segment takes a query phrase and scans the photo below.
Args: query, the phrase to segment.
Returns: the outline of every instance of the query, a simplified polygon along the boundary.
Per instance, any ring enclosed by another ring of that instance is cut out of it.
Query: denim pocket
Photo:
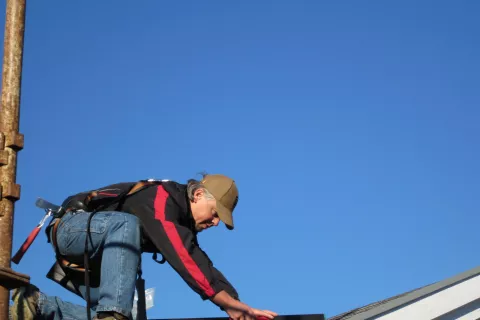
[[[75,212],[77,213],[72,213],[70,217],[68,217],[62,221],[62,227],[65,232],[73,233],[78,232],[86,232],[89,218],[92,213],[82,212]],[[90,233],[104,233],[106,229],[108,217],[103,214],[94,214],[90,222]]]
[[[83,256],[85,248],[85,240],[87,233],[87,226],[90,213],[86,212],[76,212],[74,213],[69,213],[62,219],[57,232],[57,239],[59,254],[73,258],[79,258]],[[92,257],[98,252],[104,239],[109,219],[112,215],[103,213],[94,214],[91,220],[89,238],[91,238],[91,242],[89,248],[89,252]],[[70,262],[78,263],[82,260],[78,259]]]

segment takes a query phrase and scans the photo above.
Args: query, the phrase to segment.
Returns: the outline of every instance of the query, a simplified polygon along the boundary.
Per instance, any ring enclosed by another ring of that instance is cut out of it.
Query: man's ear
[[[194,202],[196,202],[202,198],[204,194],[204,191],[201,189],[197,189],[194,193]]]

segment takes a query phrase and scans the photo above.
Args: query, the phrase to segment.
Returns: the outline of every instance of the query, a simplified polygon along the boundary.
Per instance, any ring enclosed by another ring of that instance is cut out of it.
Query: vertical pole
[[[3,64],[2,75],[2,84],[0,122],[0,180],[1,186],[0,211],[0,319],[8,319],[9,289],[18,285],[17,281],[23,277],[12,270],[10,261],[12,250],[14,204],[20,197],[20,186],[16,184],[17,152],[23,148],[23,135],[18,132],[19,126],[19,120],[21,85],[23,52],[25,19],[25,0],[7,0],[6,5]]]

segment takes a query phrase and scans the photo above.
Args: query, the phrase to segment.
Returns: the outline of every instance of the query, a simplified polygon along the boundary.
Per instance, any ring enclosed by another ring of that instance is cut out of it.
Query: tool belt
[[[56,260],[48,272],[46,277],[52,280],[78,296],[84,298],[84,296],[81,291],[81,286],[85,286],[85,274],[86,270],[83,264],[77,264],[70,261],[65,257],[59,253],[57,241],[57,230],[62,218],[56,218],[51,226],[50,235],[50,240],[55,252]],[[90,266],[89,271],[90,287],[99,287],[100,283],[100,271]],[[70,210],[65,212],[66,213],[74,210]]]
[[[58,227],[64,215],[69,212],[83,210],[91,211],[88,205],[91,200],[97,196],[96,190],[88,194],[85,198],[84,203],[80,201],[76,201],[61,214],[54,219],[47,229],[47,234],[50,242],[51,242],[56,254],[56,261],[47,274],[47,278],[48,278],[58,283],[70,291],[82,297],[79,287],[84,284],[84,277],[86,270],[84,265],[71,262],[64,256],[59,253],[57,239],[57,233]],[[123,201],[125,197],[130,196],[143,189],[156,183],[155,181],[141,181],[136,183],[122,199],[117,198],[114,202],[119,202]],[[100,283],[100,277],[99,270],[96,270],[90,266],[89,274],[91,283],[89,285],[92,287],[98,287]]]
[[[62,217],[69,212],[73,212],[81,210],[88,211],[92,209],[89,206],[90,201],[97,196],[97,191],[93,191],[88,193],[84,201],[75,201],[69,205],[69,207],[64,210],[61,215],[55,217],[53,224],[48,227],[52,229],[47,231],[47,235],[50,234],[50,240],[57,254],[57,258],[61,264],[61,265],[75,270],[84,272],[85,270],[83,266],[73,263],[69,262],[66,258],[61,256],[58,252],[57,237],[57,230]],[[152,181],[139,181],[134,185],[124,197],[130,196],[144,188],[152,185],[156,182]],[[125,200],[116,198],[114,202],[116,203]]]

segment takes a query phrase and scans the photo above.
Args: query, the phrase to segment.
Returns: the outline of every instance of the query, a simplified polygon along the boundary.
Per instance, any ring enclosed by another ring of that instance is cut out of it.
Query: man
[[[223,175],[204,175],[201,181],[189,180],[187,185],[169,181],[143,181],[139,183],[121,183],[68,197],[61,206],[67,210],[61,218],[52,221],[47,232],[57,254],[57,267],[61,263],[65,278],[57,282],[87,300],[83,273],[64,267],[69,264],[83,265],[87,228],[92,211],[99,210],[91,218],[88,239],[89,268],[91,277],[90,302],[95,319],[131,319],[136,278],[142,252],[159,252],[184,280],[202,299],[211,301],[227,313],[229,317],[236,320],[263,317],[273,319],[277,314],[271,311],[255,309],[241,302],[235,289],[213,265],[207,255],[198,245],[197,233],[218,225],[222,220],[229,229],[233,229],[233,213],[238,201],[238,191],[234,180]],[[41,293],[34,285],[13,291],[12,298],[14,303],[10,311],[12,320],[29,319],[87,319],[86,310],[83,306],[75,305]]]

